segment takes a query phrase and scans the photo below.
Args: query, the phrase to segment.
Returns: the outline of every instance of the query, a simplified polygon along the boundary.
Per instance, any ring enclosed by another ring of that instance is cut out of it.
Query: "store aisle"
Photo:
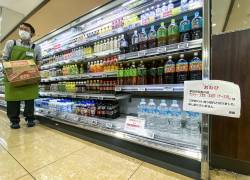
[[[108,149],[73,137],[38,124],[35,128],[26,128],[25,121],[21,123],[22,128],[18,130],[11,130],[9,127],[9,123],[4,112],[0,110],[0,180],[17,179],[22,180],[39,179],[43,180],[52,179],[50,180],[77,179],[110,179],[153,180],[170,180],[172,179],[179,180],[191,179],[133,158]],[[233,179],[237,179],[237,175],[233,175],[219,172],[214,172],[212,176],[215,179],[222,179],[222,177]],[[241,176],[242,180],[248,177]]]

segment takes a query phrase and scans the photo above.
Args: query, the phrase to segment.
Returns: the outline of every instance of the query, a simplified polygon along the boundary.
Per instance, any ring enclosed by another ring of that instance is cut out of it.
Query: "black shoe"
[[[28,120],[27,123],[27,127],[34,127],[35,126],[35,122],[32,120]]]
[[[19,123],[12,123],[10,127],[13,129],[19,129],[20,127]]]

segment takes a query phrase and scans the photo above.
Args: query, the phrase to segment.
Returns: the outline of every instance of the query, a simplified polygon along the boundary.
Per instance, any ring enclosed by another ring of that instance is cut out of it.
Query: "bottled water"
[[[177,100],[173,100],[172,103],[172,104],[169,109],[170,117],[169,116],[170,120],[169,118],[170,126],[170,128],[172,132],[172,133],[176,134],[180,134],[181,132],[181,126],[182,128],[181,122],[182,116],[182,112],[177,102]]]
[[[186,123],[186,127],[188,132],[188,134],[195,135],[199,135],[200,133],[200,127],[201,119],[201,115],[200,113],[192,112],[188,112],[189,116],[189,118]]]
[[[149,129],[154,129],[155,122],[156,118],[157,108],[155,103],[153,99],[150,99],[148,104],[147,107],[147,112],[146,127]]]
[[[158,113],[158,121],[156,126],[157,126],[156,128],[162,131],[166,131],[167,130],[169,125],[168,118],[168,108],[166,102],[166,100],[161,100],[161,102],[157,109]]]
[[[138,104],[138,108],[137,113],[138,113],[138,117],[145,118],[146,116],[145,112],[146,114],[146,103],[145,99],[141,99],[141,101],[139,105]]]
[[[188,0],[181,0],[181,8],[182,12],[183,12],[187,11],[189,7]]]

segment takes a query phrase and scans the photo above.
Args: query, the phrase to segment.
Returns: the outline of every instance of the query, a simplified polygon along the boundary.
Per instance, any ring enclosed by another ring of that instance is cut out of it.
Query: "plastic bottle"
[[[132,85],[137,85],[137,68],[136,70],[135,62],[132,62],[132,65],[130,69],[131,84]]]
[[[192,112],[188,112],[189,118],[186,123],[186,127],[188,131],[189,134],[194,135],[196,136],[200,134],[200,127],[201,119],[201,115],[200,113]]]
[[[150,99],[148,104],[147,107],[147,112],[146,127],[149,129],[154,129],[156,117],[157,109],[156,105],[153,99]]]
[[[143,50],[147,49],[147,41],[148,39],[147,34],[145,30],[145,28],[142,28],[141,34],[140,32],[139,35],[139,50]]]
[[[150,9],[148,7],[145,13],[145,24],[143,25],[145,25],[149,24],[150,20],[149,21],[150,17]]]
[[[146,116],[146,105],[147,107],[145,99],[141,99],[141,101],[137,108],[138,108],[137,111],[138,117],[143,118],[147,117]]]
[[[135,30],[133,36],[132,34],[131,43],[131,51],[134,52],[139,50],[139,37],[137,31],[138,30]]]
[[[169,123],[170,123],[169,127],[172,133],[176,134],[180,134],[181,133],[181,129],[182,125],[181,124],[182,116],[182,112],[177,102],[177,100],[173,100],[171,105],[169,109],[170,116]]]
[[[128,52],[128,43],[126,39],[125,38],[124,34],[122,34],[120,42],[120,48],[121,54],[129,53]]]
[[[156,16],[155,12],[155,8],[153,5],[150,10],[149,17],[149,23],[151,23],[155,22],[155,18]]]
[[[154,26],[151,26],[151,27],[148,37],[148,46],[149,48],[153,48],[157,47],[157,34],[155,30]]]
[[[202,37],[202,27],[203,19],[199,14],[199,12],[195,12],[195,16],[192,21],[192,40],[201,39]]]
[[[149,72],[149,83],[152,84],[156,84],[157,80],[157,70],[156,63],[157,62],[153,61],[150,67]]]
[[[161,19],[162,8],[161,8],[159,4],[158,4],[155,11],[155,19],[157,20]]]
[[[173,19],[172,18],[171,23],[168,28],[168,44],[172,44],[180,42],[179,41],[179,28],[175,21],[175,19]]]
[[[161,60],[157,68],[157,84],[163,84],[164,82],[164,62],[165,61]]]
[[[198,52],[195,52],[194,55],[194,57],[190,62],[189,66],[190,80],[201,80],[202,78],[202,62],[200,58],[198,56]]]
[[[142,60],[141,62],[140,60],[140,64],[137,68],[137,72],[138,76],[137,83],[139,85],[144,85],[148,83],[146,81],[147,77],[147,70],[144,65]]]
[[[158,47],[161,46],[162,46],[166,45],[167,39],[167,30],[165,26],[164,22],[162,22],[161,25],[157,31],[157,37]]]
[[[161,101],[157,109],[158,109],[158,117],[159,119],[157,125],[157,129],[162,130],[160,131],[165,131],[167,130],[169,126],[168,117],[168,107],[166,103],[166,100],[161,100]]]
[[[118,85],[123,85],[124,71],[122,62],[121,64],[120,62],[119,67],[117,74],[118,81]]]
[[[146,15],[144,10],[143,9],[141,16],[140,15],[141,25],[145,25],[146,23]]]
[[[181,53],[180,58],[177,63],[176,66],[177,79],[177,83],[184,83],[184,81],[188,80],[188,63],[184,58],[184,54],[182,54]]]
[[[168,7],[165,2],[164,2],[161,9],[161,18],[164,18],[168,10]]]
[[[180,33],[180,41],[183,42],[190,41],[191,39],[191,34],[190,32],[191,28],[191,24],[190,20],[188,20],[187,16],[183,16],[183,20],[180,23],[179,29]]]

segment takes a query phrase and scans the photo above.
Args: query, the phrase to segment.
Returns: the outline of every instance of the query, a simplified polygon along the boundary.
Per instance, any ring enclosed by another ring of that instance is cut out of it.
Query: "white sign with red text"
[[[188,111],[198,112],[208,114],[218,115],[231,117],[238,118],[240,117],[241,105],[241,98],[240,89],[238,85],[231,82],[216,80],[208,80],[202,81],[184,81],[184,91],[183,110]]]

